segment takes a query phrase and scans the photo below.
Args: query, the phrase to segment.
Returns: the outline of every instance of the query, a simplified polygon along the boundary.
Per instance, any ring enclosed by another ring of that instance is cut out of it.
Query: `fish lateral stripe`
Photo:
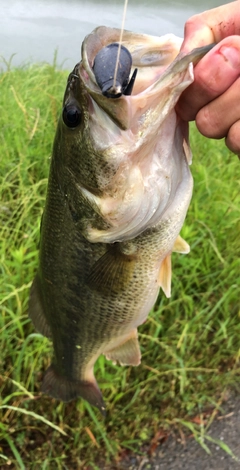
[[[101,412],[104,417],[106,413],[106,408],[102,396],[101,392],[96,382],[96,381],[92,383],[87,381],[74,381],[60,375],[58,373],[54,364],[51,364],[47,370],[44,376],[43,382],[41,387],[41,391],[46,394],[53,398],[68,402],[80,397],[84,399],[94,406],[98,408]]]

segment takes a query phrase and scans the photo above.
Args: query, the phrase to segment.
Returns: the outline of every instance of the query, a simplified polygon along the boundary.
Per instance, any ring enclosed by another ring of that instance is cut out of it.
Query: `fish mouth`
[[[86,90],[99,107],[103,109],[107,114],[117,125],[120,129],[125,130],[131,128],[141,114],[150,107],[154,106],[156,99],[161,91],[161,84],[164,73],[168,67],[174,60],[178,54],[182,39],[178,38],[171,34],[166,35],[161,38],[147,35],[134,33],[129,31],[124,31],[122,38],[122,45],[126,47],[130,53],[132,58],[132,65],[130,75],[131,77],[137,68],[137,74],[131,94],[127,96],[124,94],[116,98],[111,98],[104,96],[97,82],[94,72],[94,60],[99,51],[110,44],[118,41],[120,36],[120,29],[110,28],[102,26],[97,28],[84,39],[82,46],[82,60],[79,66],[79,75]]]
[[[102,230],[89,225],[85,237],[92,242],[114,243],[132,239],[160,222],[167,223],[176,212],[185,214],[191,197],[192,187],[192,179],[188,165],[191,160],[191,153],[188,144],[188,127],[176,114],[175,107],[180,95],[193,81],[193,64],[197,61],[208,51],[209,47],[196,49],[189,53],[178,53],[183,40],[171,34],[160,37],[151,36],[124,31],[122,44],[131,53],[132,65],[129,77],[137,70],[137,74],[131,94],[113,98],[104,95],[94,73],[94,59],[101,49],[119,40],[121,30],[102,27],[98,27],[82,43],[82,58],[78,70],[81,85],[88,100],[88,130],[92,138],[94,150],[101,153],[107,162],[111,162],[115,174],[111,178],[99,179],[104,196],[97,197],[85,189],[81,188],[85,198],[95,204],[109,228]]]
[[[87,36],[82,44],[82,59],[79,66],[79,75],[86,90],[99,107],[115,122],[120,129],[125,130],[132,128],[136,130],[139,117],[149,110],[156,109],[160,112],[159,102],[166,101],[161,97],[168,92],[175,96],[175,103],[186,86],[191,84],[194,78],[193,73],[193,65],[201,59],[215,44],[198,48],[187,54],[179,52],[182,43],[182,39],[172,34],[167,34],[160,37],[146,35],[123,30],[121,46],[125,47],[131,55],[132,61],[130,76],[134,77],[134,84],[130,94],[115,93],[115,98],[105,96],[98,84],[94,72],[94,61],[100,50],[109,45],[119,41],[121,31],[119,29],[100,26]],[[175,104],[173,99],[171,103]],[[135,78],[136,69],[137,73]]]

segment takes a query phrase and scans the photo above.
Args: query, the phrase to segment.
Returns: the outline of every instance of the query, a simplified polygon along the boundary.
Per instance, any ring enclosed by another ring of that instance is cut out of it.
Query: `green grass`
[[[144,454],[149,443],[154,442],[159,429],[178,429],[187,434],[192,434],[207,449],[208,437],[206,429],[220,407],[228,389],[239,387],[240,325],[239,299],[240,247],[240,204],[239,162],[221,142],[204,139],[192,128],[193,172],[195,183],[194,194],[182,234],[192,247],[188,256],[173,255],[172,297],[168,301],[161,292],[156,306],[145,324],[139,329],[143,363],[137,368],[115,366],[101,357],[96,365],[96,375],[108,407],[107,417],[104,422],[99,412],[82,400],[64,404],[41,395],[39,391],[43,374],[50,361],[52,348],[50,342],[35,332],[28,318],[28,305],[29,289],[38,261],[39,226],[45,198],[51,148],[66,81],[67,74],[49,65],[40,65],[8,71],[0,76],[0,277],[0,321],[1,343],[0,372],[0,465],[2,469],[50,469],[99,468],[101,462],[112,470],[115,462],[130,451]],[[211,410],[207,425],[198,425],[193,418],[206,410]]]

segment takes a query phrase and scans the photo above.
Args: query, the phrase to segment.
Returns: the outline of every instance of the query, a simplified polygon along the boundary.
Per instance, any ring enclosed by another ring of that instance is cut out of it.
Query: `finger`
[[[240,35],[240,0],[238,0],[231,3],[204,12],[197,15],[195,15],[188,20],[185,25],[184,35],[184,39],[181,50],[188,52],[194,48],[213,43],[217,43],[228,36],[233,35]]]
[[[238,155],[240,155],[240,120],[238,120],[231,126],[228,132],[225,142],[228,148],[234,153]]]
[[[194,70],[194,82],[183,92],[177,105],[177,111],[181,118],[188,121],[193,120],[200,109],[208,103],[226,91],[234,82],[238,77],[240,73],[240,36],[231,36],[223,40],[206,54],[196,66]]]
[[[200,132],[205,136],[211,138],[222,138],[226,136],[230,128],[235,122],[239,120],[240,116],[240,100],[239,96],[240,82],[240,78],[238,78],[231,87],[226,90],[223,94],[202,108],[198,113],[196,117],[196,124]]]

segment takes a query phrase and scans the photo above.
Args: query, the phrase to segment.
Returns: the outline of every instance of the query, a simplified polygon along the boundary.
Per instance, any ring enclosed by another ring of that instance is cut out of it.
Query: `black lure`
[[[130,80],[129,79],[132,63],[132,58],[130,53],[127,48],[121,45],[121,47],[117,69],[116,80],[114,85],[114,79],[119,43],[112,43],[100,50],[96,56],[93,66],[93,69],[97,83],[101,90],[103,95],[109,98],[118,98],[123,95],[131,95],[137,73],[137,69],[135,69]]]

